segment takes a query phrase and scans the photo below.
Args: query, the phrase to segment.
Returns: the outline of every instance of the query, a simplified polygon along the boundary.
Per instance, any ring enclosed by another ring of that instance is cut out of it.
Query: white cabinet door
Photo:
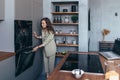
[[[0,20],[4,20],[4,8],[5,4],[4,6],[4,0],[0,0]]]

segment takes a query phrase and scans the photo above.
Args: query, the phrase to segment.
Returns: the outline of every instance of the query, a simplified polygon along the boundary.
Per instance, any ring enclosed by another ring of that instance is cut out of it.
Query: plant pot
[[[74,15],[70,17],[72,18],[71,19],[73,23],[76,23],[78,20],[78,15]]]

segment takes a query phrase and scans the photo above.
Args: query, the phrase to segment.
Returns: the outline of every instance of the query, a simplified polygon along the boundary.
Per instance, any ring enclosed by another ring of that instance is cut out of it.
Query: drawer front
[[[99,51],[112,51],[114,43],[107,43],[105,42],[106,43],[101,42],[103,43],[99,42]]]

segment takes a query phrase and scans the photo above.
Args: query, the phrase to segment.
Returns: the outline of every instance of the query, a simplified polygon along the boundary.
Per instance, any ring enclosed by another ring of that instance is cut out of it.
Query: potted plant
[[[102,32],[103,37],[103,41],[104,41],[106,34],[107,36],[110,32],[111,31],[107,29],[103,29]]]
[[[78,20],[78,15],[74,15],[70,17],[72,18],[71,19],[73,23],[76,23]]]

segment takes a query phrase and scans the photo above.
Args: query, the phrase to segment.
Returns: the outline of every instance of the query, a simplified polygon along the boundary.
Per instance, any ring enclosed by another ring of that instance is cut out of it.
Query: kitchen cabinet
[[[5,1],[6,0],[0,0],[0,21],[3,20],[4,20],[4,16],[5,12],[4,14],[5,7],[5,3],[4,5]]]
[[[113,41],[99,41],[99,51],[112,51],[114,43]]]

